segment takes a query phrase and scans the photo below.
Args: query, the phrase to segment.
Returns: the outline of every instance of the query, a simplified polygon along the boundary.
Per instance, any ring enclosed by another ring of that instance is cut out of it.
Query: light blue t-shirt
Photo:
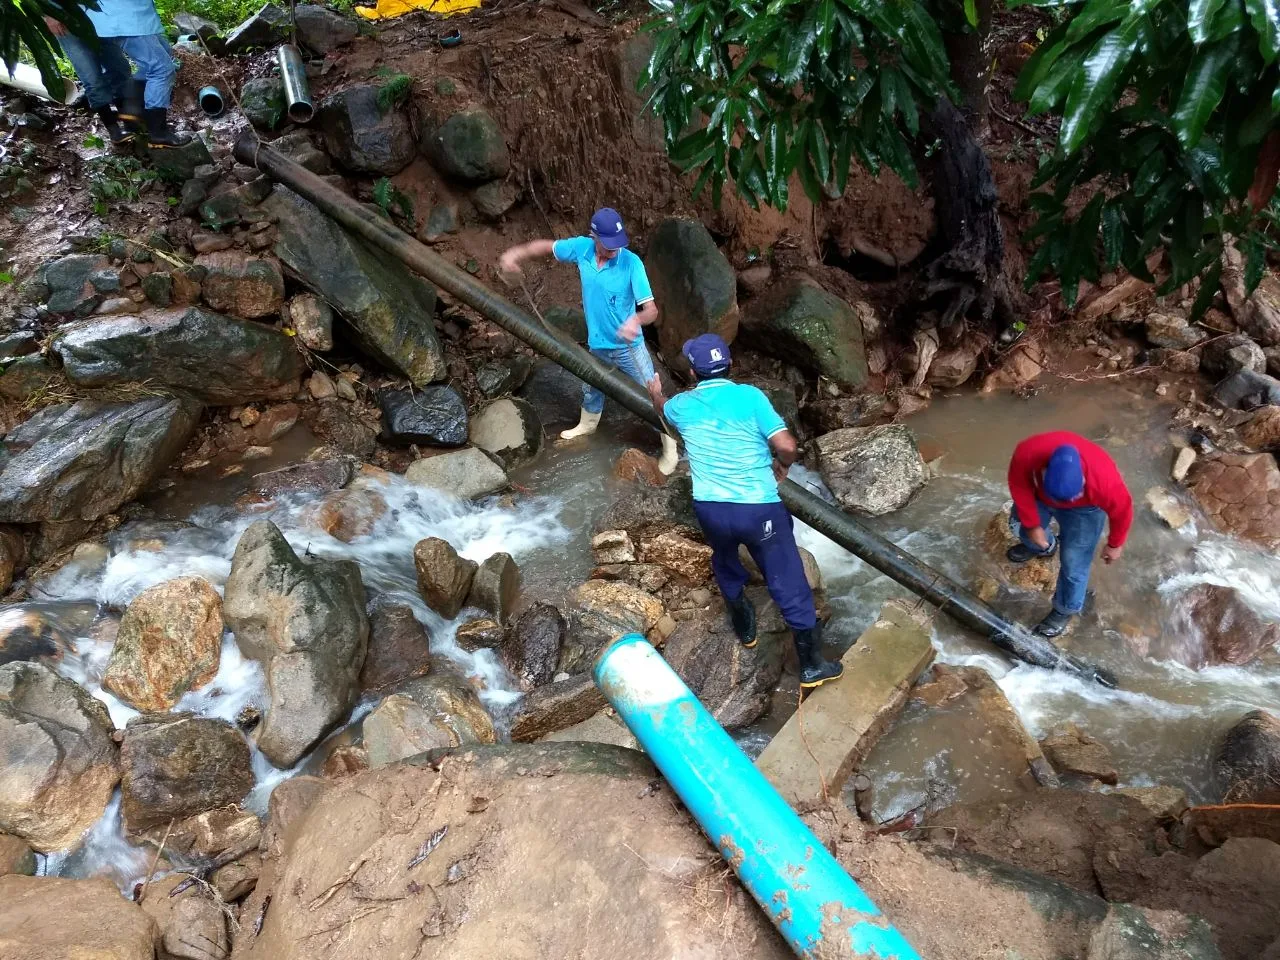
[[[594,239],[585,236],[555,241],[554,256],[558,261],[577,264],[581,281],[583,304],[588,330],[588,346],[597,349],[617,349],[629,344],[618,335],[618,328],[636,312],[636,306],[654,299],[642,259],[625,247],[601,267],[597,268]]]
[[[86,9],[85,13],[94,26],[96,34],[103,38],[163,35],[164,30],[153,0],[99,0],[99,10]]]
[[[726,379],[712,379],[701,382],[694,389],[673,397],[664,405],[664,414],[684,440],[692,472],[694,500],[749,504],[780,502],[768,438],[788,428],[763,392],[754,386],[735,383]]]

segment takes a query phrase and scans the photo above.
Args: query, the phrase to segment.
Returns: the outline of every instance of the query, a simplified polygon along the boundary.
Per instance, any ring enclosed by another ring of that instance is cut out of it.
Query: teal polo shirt
[[[694,501],[754,504],[781,502],[772,470],[772,454],[767,440],[787,427],[764,393],[756,387],[719,378],[701,382],[693,389],[672,398],[664,405],[664,414],[684,440],[692,474]]]
[[[163,35],[164,30],[153,0],[99,0],[99,11],[86,9],[85,13],[93,25],[98,37],[105,38]]]
[[[596,264],[595,242],[589,235],[555,241],[554,256],[558,261],[577,264],[581,282],[583,305],[588,331],[588,347],[596,349],[614,349],[627,347],[629,343],[618,336],[618,330],[636,311],[637,306],[654,298],[643,263],[639,256],[624,247],[601,267]]]

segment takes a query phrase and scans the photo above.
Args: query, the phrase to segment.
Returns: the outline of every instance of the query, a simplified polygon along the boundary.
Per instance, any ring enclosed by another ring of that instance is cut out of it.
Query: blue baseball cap
[[[709,377],[724,373],[730,367],[731,357],[728,345],[720,336],[713,334],[704,334],[685,342],[682,349],[683,354],[696,374],[701,377]]]
[[[1079,451],[1074,446],[1064,445],[1053,450],[1044,472],[1042,483],[1043,491],[1050,499],[1061,502],[1072,501],[1084,492],[1084,478]]]
[[[630,241],[624,228],[620,214],[612,208],[600,208],[591,218],[590,229],[591,235],[600,241],[606,249],[615,250],[626,247]]]

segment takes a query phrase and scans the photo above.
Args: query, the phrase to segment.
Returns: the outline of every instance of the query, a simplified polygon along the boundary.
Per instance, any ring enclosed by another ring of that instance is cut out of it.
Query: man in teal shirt
[[[534,256],[554,256],[559,262],[576,264],[579,273],[588,332],[588,348],[596,358],[617,368],[646,387],[658,408],[663,401],[661,385],[642,335],[642,328],[657,319],[658,311],[642,260],[627,248],[629,241],[618,212],[604,207],[591,218],[590,235],[558,240],[536,240],[507,249],[499,260],[506,273],[519,273],[521,261]],[[604,408],[605,396],[595,388],[584,383],[580,424],[559,434],[565,440],[591,435],[597,429]],[[659,469],[668,476],[679,461],[675,438],[663,433]]]
[[[792,517],[782,503],[777,487],[797,455],[797,442],[762,391],[753,386],[734,383],[727,378],[731,360],[728,344],[715,334],[704,334],[685,343],[682,351],[697,378],[697,386],[668,400],[662,412],[683,437],[692,473],[694,509],[708,544],[713,548],[712,567],[738,638],[748,648],[756,646],[756,613],[744,591],[749,577],[738,553],[744,544],[765,578],[766,585],[794,636],[802,688],[813,688],[842,675],[842,664],[825,660],[821,652],[821,626],[793,532]]]

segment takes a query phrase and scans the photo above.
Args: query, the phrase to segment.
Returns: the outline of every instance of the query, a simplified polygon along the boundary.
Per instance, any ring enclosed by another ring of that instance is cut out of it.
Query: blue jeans
[[[813,595],[805,574],[803,562],[794,539],[792,517],[782,503],[750,504],[704,501],[693,501],[694,510],[707,542],[713,548],[712,569],[725,600],[733,601],[741,596],[749,578],[739,556],[739,546],[745,544],[752,558],[763,574],[769,594],[777,604],[787,626],[794,630],[813,629],[817,621]]]
[[[1054,546],[1055,536],[1049,529],[1050,520],[1057,520],[1060,548],[1060,571],[1053,601],[1054,610],[1063,615],[1075,615],[1083,610],[1093,559],[1107,522],[1106,513],[1099,507],[1057,508],[1037,501],[1040,523],[1049,539],[1049,550]],[[1037,554],[1047,553],[1028,539],[1025,529],[1018,520],[1016,506],[1010,518],[1010,527],[1028,549]]]
[[[171,47],[166,37],[162,35],[105,38],[103,45],[112,44],[137,64],[139,77],[145,81],[144,104],[145,109],[167,109],[170,105],[177,72]]]
[[[81,39],[68,33],[59,37],[60,46],[73,67],[79,80],[84,87],[89,106],[94,110],[113,103],[121,103],[132,74],[131,66],[119,47],[109,40],[101,40],[97,50]]]
[[[625,347],[615,348],[590,348],[591,354],[606,365],[614,367],[646,387],[655,375],[651,357],[641,336],[637,340]],[[598,414],[604,410],[605,395],[591,385],[583,383],[583,392],[582,408],[589,413]]]

